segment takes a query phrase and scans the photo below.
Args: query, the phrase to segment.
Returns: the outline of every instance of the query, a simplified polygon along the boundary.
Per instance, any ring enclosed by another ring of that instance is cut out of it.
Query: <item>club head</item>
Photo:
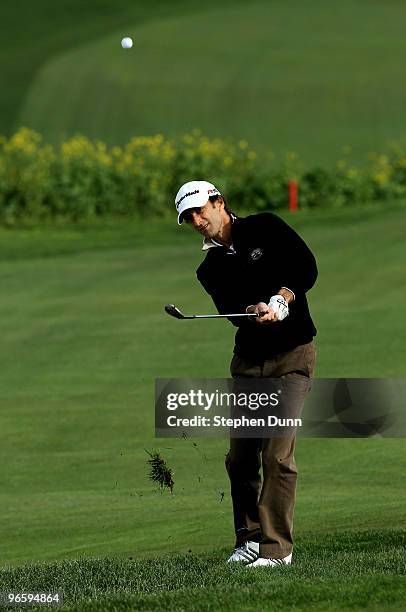
[[[175,305],[171,304],[167,304],[166,306],[165,304],[165,311],[170,315],[178,319],[183,319],[185,318],[183,314],[181,312]]]

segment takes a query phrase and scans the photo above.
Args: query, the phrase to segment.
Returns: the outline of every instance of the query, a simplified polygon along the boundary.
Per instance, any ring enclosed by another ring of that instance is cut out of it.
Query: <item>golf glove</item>
[[[271,297],[270,301],[269,301],[268,305],[275,313],[279,321],[283,320],[288,316],[289,312],[288,304],[283,296],[278,294]]]

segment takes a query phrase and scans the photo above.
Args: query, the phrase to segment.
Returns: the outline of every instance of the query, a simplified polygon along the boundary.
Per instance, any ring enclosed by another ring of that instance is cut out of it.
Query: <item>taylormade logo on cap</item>
[[[185,198],[196,194],[199,193],[199,190],[195,190],[195,191],[187,193],[180,198],[176,203],[177,210],[178,208],[179,210],[179,206],[181,203]]]
[[[218,189],[212,184],[206,181],[191,181],[184,184],[179,190],[176,196],[175,201],[176,208],[178,212],[178,224],[182,224],[182,215],[185,210],[193,208],[199,208],[205,205],[210,197],[214,195],[221,195]]]

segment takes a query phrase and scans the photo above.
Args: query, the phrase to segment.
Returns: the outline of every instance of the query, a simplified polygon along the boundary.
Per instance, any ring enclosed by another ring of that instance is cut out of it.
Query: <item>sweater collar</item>
[[[210,248],[219,247],[226,248],[228,252],[232,253],[236,253],[232,243],[229,247],[226,247],[220,243],[215,241],[216,240],[208,238],[203,240],[203,242],[202,251],[206,251],[210,249]],[[230,213],[232,224],[236,221],[237,217],[232,213]]]

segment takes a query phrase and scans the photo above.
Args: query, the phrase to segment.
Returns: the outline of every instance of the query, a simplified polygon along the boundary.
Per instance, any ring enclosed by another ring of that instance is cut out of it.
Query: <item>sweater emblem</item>
[[[263,250],[260,248],[254,248],[256,249],[252,249],[249,253],[249,257],[251,261],[255,261],[261,258],[263,254]]]

